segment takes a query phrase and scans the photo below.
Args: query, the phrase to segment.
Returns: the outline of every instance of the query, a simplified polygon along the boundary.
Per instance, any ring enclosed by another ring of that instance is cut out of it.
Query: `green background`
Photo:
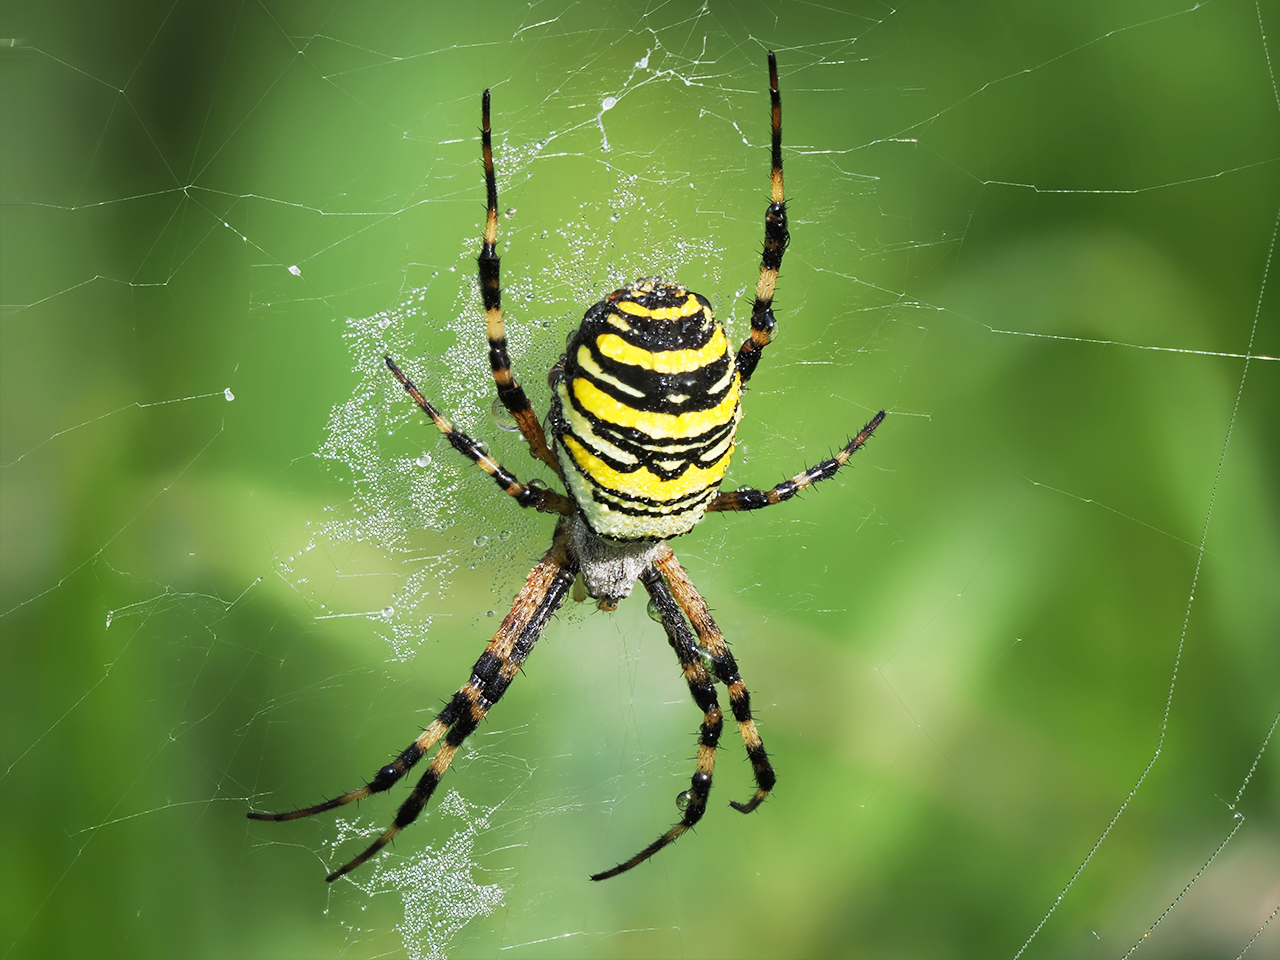
[[[0,667],[0,954],[7,956],[510,956],[1014,956],[1088,859],[1025,957],[1118,956],[1139,941],[1229,836],[1231,840],[1138,952],[1150,956],[1237,956],[1280,901],[1277,743],[1262,751],[1280,706],[1280,337],[1273,247],[1280,203],[1280,107],[1273,73],[1280,14],[1250,1],[1013,3],[588,5],[522,4],[5,4],[0,244],[3,663]],[[376,866],[330,887],[322,874],[360,849],[353,832],[388,824],[402,792],[312,822],[249,824],[244,810],[308,804],[370,777],[459,684],[551,531],[457,465],[376,370],[378,335],[346,321],[391,311],[384,339],[440,401],[524,477],[533,472],[519,443],[487,420],[489,384],[471,272],[483,206],[476,132],[480,89],[493,86],[502,183],[504,276],[517,369],[544,410],[546,370],[585,307],[617,283],[662,270],[709,297],[736,336],[744,335],[767,201],[766,48],[780,55],[792,241],[779,286],[780,335],[751,384],[730,484],[769,485],[826,455],[881,406],[890,416],[851,467],[801,500],[755,515],[713,518],[675,545],[735,647],[781,779],[775,798],[747,819],[726,807],[750,789],[740,746],[727,734],[709,811],[697,831],[634,873],[596,886],[586,876],[631,854],[676,817],[699,722],[663,637],[635,597],[611,617],[579,606],[562,614],[445,783],[467,802],[433,807]],[[494,910],[452,925],[467,883],[502,890]],[[400,487],[369,482],[426,450],[434,465]],[[1270,924],[1249,955],[1280,954],[1280,923]],[[453,838],[460,861],[411,864]],[[334,408],[386,413],[333,429]],[[370,460],[354,469],[336,441],[357,439]]]

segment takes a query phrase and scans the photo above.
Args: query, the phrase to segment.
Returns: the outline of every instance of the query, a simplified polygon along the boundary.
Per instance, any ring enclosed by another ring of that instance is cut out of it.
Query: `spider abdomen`
[[[556,373],[550,422],[557,454],[570,493],[591,531],[616,541],[661,540],[688,532],[702,517],[728,468],[740,413],[741,380],[728,339],[705,297],[652,277],[620,289],[588,310],[579,329],[570,337],[562,368]]]

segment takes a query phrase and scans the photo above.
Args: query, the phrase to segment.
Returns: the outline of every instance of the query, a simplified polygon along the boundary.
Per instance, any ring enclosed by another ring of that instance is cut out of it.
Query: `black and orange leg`
[[[422,394],[416,386],[398,367],[389,356],[384,362],[406,391],[457,451],[472,461],[493,479],[501,490],[514,498],[521,507],[531,507],[545,513],[570,515],[575,509],[571,500],[565,496],[541,486],[523,484],[469,436],[455,428]]]
[[[738,725],[752,768],[757,790],[747,803],[730,802],[734,809],[749,814],[766,798],[777,780],[751,712],[749,691],[739,674],[736,662],[723,635],[713,619],[707,606],[670,548],[665,546],[656,557],[654,565],[669,587],[680,609],[688,619],[700,643],[709,653],[717,680],[725,685],[729,694],[731,711]]]
[[[771,138],[771,202],[766,212],[764,242],[758,283],[752,311],[750,336],[744,341],[737,355],[737,365],[743,383],[749,380],[757,365],[764,347],[774,339],[776,320],[772,309],[775,286],[789,238],[782,168],[781,137],[781,105],[775,54],[770,50],[768,57],[770,84],[772,133]]]
[[[500,262],[496,251],[497,229],[497,187],[492,155],[490,116],[490,90],[483,92],[482,119],[482,144],[487,194],[487,213],[486,226],[478,262],[479,285],[486,317],[490,361],[500,401],[514,419],[533,456],[547,465],[559,476],[560,468],[548,445],[541,423],[522,388],[515,378],[508,352],[501,303],[500,278]]]
[[[350,872],[381,851],[402,830],[419,816],[462,744],[506,690],[564,598],[577,573],[576,565],[568,559],[568,535],[563,523],[558,528],[551,549],[533,569],[506,618],[474,666],[469,682],[461,687],[428,728],[392,763],[382,768],[367,786],[310,808],[279,814],[248,813],[249,819],[279,821],[311,816],[386,790],[402,778],[442,736],[444,741],[411,794],[398,810],[393,825],[381,834],[365,851],[326,878],[330,882]]]
[[[856,436],[830,459],[825,460],[768,490],[748,488],[719,493],[707,507],[707,511],[739,511],[759,509],[786,501],[805,489],[820,481],[832,477],[866,442],[887,414],[882,410],[866,424]]]
[[[711,786],[717,746],[722,731],[723,717],[715,692],[713,680],[705,668],[693,635],[671,590],[656,569],[650,567],[640,578],[658,610],[670,644],[676,653],[693,699],[705,716],[701,726],[697,763],[688,791],[682,793],[679,799],[684,804],[682,819],[661,836],[630,859],[609,870],[590,876],[593,881],[608,879],[630,870],[673,842],[695,825],[705,812]]]

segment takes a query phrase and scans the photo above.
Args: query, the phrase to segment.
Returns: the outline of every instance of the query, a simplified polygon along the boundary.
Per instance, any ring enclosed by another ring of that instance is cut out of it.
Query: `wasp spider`
[[[550,376],[553,395],[549,420],[551,443],[510,366],[500,302],[496,182],[492,158],[489,90],[483,94],[482,138],[488,210],[478,269],[497,396],[515,420],[534,457],[561,477],[568,495],[519,480],[472,439],[454,427],[388,357],[385,365],[454,448],[486,473],[521,506],[560,516],[550,549],[530,573],[514,604],[463,685],[423,733],[361,788],[309,808],[276,814],[248,813],[251,819],[281,821],[311,816],[390,789],[434,747],[440,746],[390,827],[363,852],[327,877],[333,882],[375,855],[419,816],[461,746],[503,694],[578,577],[602,610],[612,611],[639,580],[651,598],[703,720],[695,772],[680,798],[681,820],[631,858],[590,878],[603,881],[641,864],[695,825],[705,812],[723,720],[714,685],[723,683],[753,771],[756,788],[748,802],[730,804],[744,814],[755,810],[775,785],[775,775],[752,716],[749,694],[728,645],[708,609],[666,541],[690,531],[707,512],[751,510],[774,505],[835,474],[867,440],[886,414],[881,410],[834,456],[768,490],[718,491],[733,450],[742,392],[774,334],[773,292],[788,239],[781,156],[781,107],[774,53],[768,53],[772,115],[771,202],[765,214],[764,244],[749,336],[735,352],[705,298],[677,284],[649,277],[612,293],[590,308]]]

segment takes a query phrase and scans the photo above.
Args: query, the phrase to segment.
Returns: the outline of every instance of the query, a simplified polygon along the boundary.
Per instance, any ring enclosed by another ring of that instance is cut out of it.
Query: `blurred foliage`
[[[365,956],[427,951],[398,891],[321,882],[356,846],[334,823],[248,824],[245,809],[310,803],[371,775],[459,683],[550,531],[462,472],[454,522],[416,544],[454,567],[417,656],[395,663],[373,617],[328,615],[379,610],[414,558],[336,542],[293,562],[326,518],[352,510],[356,477],[315,457],[331,410],[356,390],[344,321],[390,309],[424,289],[419,325],[402,333],[460,423],[492,436],[482,344],[446,324],[468,300],[483,199],[475,139],[480,89],[493,86],[503,184],[503,266],[519,372],[545,408],[544,370],[607,277],[644,275],[666,256],[742,335],[759,249],[767,170],[764,49],[780,55],[793,240],[779,287],[780,334],[752,384],[731,483],[767,485],[822,457],[882,405],[891,415],[853,467],[800,501],[752,517],[715,517],[676,545],[736,648],[781,779],[775,798],[748,819],[723,805],[749,788],[740,748],[727,730],[711,808],[697,832],[629,876],[592,886],[586,875],[632,853],[675,818],[698,720],[661,634],[634,599],[611,618],[578,608],[562,615],[447,781],[477,811],[474,882],[502,886],[505,904],[451,938],[454,956],[1012,956],[1105,835],[1026,957],[1117,956],[1139,940],[1230,834],[1232,840],[1140,950],[1143,956],[1237,955],[1280,900],[1276,742],[1250,772],[1280,706],[1280,345],[1273,252],[1280,196],[1275,10],[1242,0],[1183,6],[1132,0],[1043,4],[487,4],[474,11],[418,4],[7,3],[0,11],[4,136],[0,143],[0,479],[2,952],[7,956]],[[437,804],[359,884],[464,828]],[[385,439],[394,454],[449,451],[417,433]],[[363,805],[362,827],[389,823],[399,794]],[[489,436],[513,469],[531,472],[515,439]],[[1258,956],[1280,953],[1275,923],[1252,948]],[[456,345],[475,364],[434,363]],[[514,530],[502,549],[472,544]]]

